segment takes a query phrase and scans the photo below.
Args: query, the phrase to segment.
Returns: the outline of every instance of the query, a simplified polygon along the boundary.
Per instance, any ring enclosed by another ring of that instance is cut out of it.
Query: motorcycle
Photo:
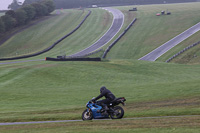
[[[93,102],[93,100],[90,100],[86,105],[87,109],[84,110],[82,114],[82,119],[84,120],[101,119],[107,118],[116,119],[121,119],[124,115],[124,110],[121,106],[117,106],[117,105],[122,104],[124,107],[126,99],[123,97],[119,97],[121,98],[116,98],[115,100],[111,101],[112,102],[108,105],[108,109],[107,111],[102,108],[102,106],[98,105],[97,102]]]

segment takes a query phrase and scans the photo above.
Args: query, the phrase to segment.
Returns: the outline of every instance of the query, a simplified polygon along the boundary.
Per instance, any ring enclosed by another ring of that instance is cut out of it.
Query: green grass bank
[[[200,101],[199,96],[200,93],[199,88],[200,84],[199,79],[200,75],[199,71],[200,65],[184,65],[148,62],[125,60],[109,60],[111,61],[99,62],[38,62],[13,64],[0,66],[0,89],[1,93],[0,106],[0,122],[11,121],[53,120],[60,119],[80,119],[81,113],[85,107],[86,102],[90,100],[93,97],[99,95],[99,88],[104,85],[111,89],[117,97],[123,96],[127,98],[127,104],[125,117],[144,116],[173,115],[180,115],[199,114],[199,106]],[[176,106],[172,105],[173,102],[179,104]],[[182,99],[187,104],[181,104]],[[141,102],[145,106],[139,106]],[[154,106],[158,104],[161,106]]]
[[[17,34],[0,46],[0,58],[13,57],[30,54],[41,51],[45,49],[64,36],[69,33],[76,28],[87,14],[89,10],[82,10],[72,9],[70,10],[61,10],[61,14],[54,16],[51,18],[29,28]],[[91,9],[92,13],[78,31],[77,31],[69,37],[67,38],[59,44],[54,49],[49,52],[36,58],[44,58],[47,56],[51,56],[55,57],[59,55],[70,54],[74,53],[87,47],[91,45],[106,32],[112,22],[112,17],[109,13],[104,10],[100,9]],[[54,14],[58,13],[56,10]]]
[[[136,6],[138,11],[133,13],[128,12],[128,10],[135,6],[119,7],[118,8],[123,11],[128,13],[126,14],[135,14],[138,19],[134,25],[118,43],[113,47],[111,51],[108,55],[108,58],[113,59],[138,59],[143,56],[150,52],[161,45],[184,31],[199,22],[200,22],[199,10],[200,3],[187,3],[183,4],[174,4],[152,5],[144,5]],[[187,42],[187,40],[176,46],[176,48],[171,50],[159,59],[159,61],[165,61],[169,58],[175,53],[190,45],[195,42],[200,41],[198,37],[200,33],[196,33],[192,39],[189,38]],[[156,16],[156,13],[159,13],[164,10],[165,12],[170,11],[172,15],[166,15]]]
[[[200,65],[197,63],[198,59],[190,65],[186,64],[164,63],[163,61],[190,43],[198,40],[199,32],[179,45],[155,62],[139,61],[137,59],[191,26],[200,21],[199,12],[199,3],[186,3],[188,4],[154,5],[138,6],[138,12],[127,12],[133,6],[121,7],[116,7],[125,13],[125,24],[122,30],[127,26],[134,17],[139,18],[136,23],[119,42],[113,48],[108,55],[108,59],[98,62],[51,62],[47,61],[31,62],[0,65],[0,122],[33,121],[61,120],[72,119],[81,119],[81,114],[85,107],[86,102],[95,96],[99,95],[99,88],[104,85],[109,89],[118,97],[124,96],[127,100],[125,108],[125,118],[132,117],[167,116],[194,115],[200,115],[200,88]],[[62,123],[25,125],[7,126],[1,126],[0,132],[85,132],[140,132],[155,133],[172,132],[177,133],[181,132],[186,133],[190,132],[199,133],[199,123],[200,118],[196,116],[190,116],[177,119],[172,118],[141,120],[92,121],[88,122]],[[75,22],[79,23],[88,11],[75,10],[63,10],[61,15],[53,17],[48,21],[43,22],[14,36],[0,47],[0,57],[9,57],[16,56],[16,48],[20,55],[38,51],[52,44],[56,39],[61,37],[76,26]],[[90,45],[104,34],[112,22],[112,15],[101,9],[92,9],[92,14],[80,30],[52,50],[42,55],[31,58],[29,59],[43,59],[47,56],[54,57],[58,55],[73,53]],[[156,13],[168,9],[173,15],[156,17]],[[24,44],[30,40],[35,43],[28,45]],[[187,51],[192,55],[194,52]],[[99,30],[95,30],[98,25]],[[65,25],[68,26],[64,29]],[[88,38],[89,34],[91,38]],[[43,42],[43,44],[38,43]]]

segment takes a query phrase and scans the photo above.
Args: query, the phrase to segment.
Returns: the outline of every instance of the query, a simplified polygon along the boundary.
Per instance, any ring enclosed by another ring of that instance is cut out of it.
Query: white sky
[[[0,10],[3,10],[8,9],[8,5],[9,5],[14,1],[12,0],[0,0]],[[20,2],[24,2],[24,0],[17,0]]]

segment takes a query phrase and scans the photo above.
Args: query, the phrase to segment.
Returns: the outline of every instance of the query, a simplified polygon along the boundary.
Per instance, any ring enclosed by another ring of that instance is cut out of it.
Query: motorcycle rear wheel
[[[118,106],[117,106],[113,108],[114,112],[110,114],[110,117],[113,119],[121,119],[124,115],[124,109],[122,107]]]
[[[87,109],[83,111],[85,112],[82,113],[82,120],[92,120],[93,118],[92,112],[90,110],[88,113]]]

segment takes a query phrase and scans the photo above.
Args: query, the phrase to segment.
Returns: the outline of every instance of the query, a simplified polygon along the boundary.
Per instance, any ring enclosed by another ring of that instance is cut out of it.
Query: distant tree
[[[0,19],[0,34],[4,33],[5,31],[5,26],[1,18]]]
[[[25,0],[23,4],[24,5],[22,6],[27,5],[38,2],[43,1],[41,0]]]
[[[53,0],[25,0],[25,4],[20,8],[19,7],[20,6],[18,0],[13,0],[12,4],[8,6],[14,10],[12,10],[7,11],[4,15],[0,17],[0,34],[1,34],[8,31],[13,29],[15,26],[19,26],[24,25],[30,21],[36,18],[37,17],[45,16],[46,15],[50,15],[48,14],[55,10],[55,6]],[[18,8],[20,9],[16,9]]]
[[[36,17],[40,17],[43,16],[48,15],[48,11],[47,7],[43,4],[37,3],[32,3],[34,4],[30,4],[35,8],[36,14],[35,18]]]
[[[16,22],[15,18],[14,18],[9,15],[5,15],[1,17],[2,20],[5,26],[5,31],[8,31],[15,27],[16,23]]]
[[[27,22],[31,21],[34,17],[35,19],[35,15],[36,13],[35,8],[31,5],[26,5],[21,8],[21,9],[25,11],[26,13],[27,18],[26,21]]]
[[[48,11],[48,7],[46,5],[42,4],[40,4],[41,8],[42,17],[43,16],[47,16],[49,14]]]
[[[16,17],[15,11],[14,10],[10,10],[8,11],[4,14],[9,15],[14,18]]]
[[[25,11],[21,9],[18,9],[16,12],[16,16],[17,26],[20,26],[25,24],[27,19],[27,15]]]
[[[53,1],[54,0],[43,0],[42,3],[47,7],[48,11],[48,13],[50,13],[54,11],[55,9],[55,5]]]
[[[8,7],[9,9],[16,10],[20,8],[21,6],[18,1],[19,0],[13,0],[13,1]]]

